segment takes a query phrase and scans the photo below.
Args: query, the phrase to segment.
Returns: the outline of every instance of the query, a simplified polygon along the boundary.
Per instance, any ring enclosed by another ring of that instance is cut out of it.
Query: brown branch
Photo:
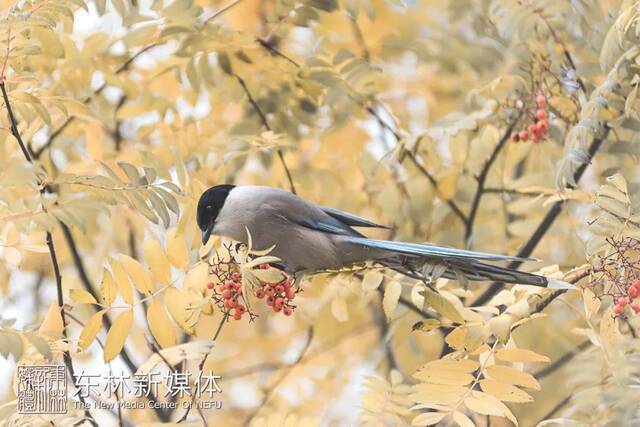
[[[561,356],[552,363],[533,374],[536,379],[540,380],[556,371],[573,359],[576,355],[590,347],[592,344],[590,340],[585,340],[579,344],[574,348],[568,351]]]
[[[530,256],[541,240],[551,227],[562,211],[565,201],[561,200],[554,203],[553,205],[524,246],[520,250],[516,256],[525,258]],[[605,125],[605,130],[602,136],[594,139],[588,149],[587,161],[578,167],[574,174],[574,181],[578,183],[591,161],[606,139],[610,131],[609,126]],[[485,304],[504,287],[504,283],[493,282],[488,289],[477,298],[471,305],[476,306]],[[523,261],[514,261],[508,264],[508,268],[515,269],[521,265]],[[568,188],[575,187],[570,185]]]
[[[260,411],[268,402],[279,385],[284,381],[295,365],[301,362],[309,348],[313,339],[314,333],[313,326],[309,326],[308,331],[307,340],[304,347],[296,359],[284,373],[271,385],[265,394],[260,403],[244,422],[243,425],[247,426],[251,424],[251,422]]]
[[[241,86],[247,97],[250,103],[258,115],[260,119],[263,126],[269,131],[273,130],[272,129],[269,124],[266,116],[249,90],[243,78],[236,74],[233,74]],[[292,193],[297,194],[296,190],[290,170],[285,161],[283,153],[281,149],[277,148],[276,152],[288,179],[289,185]]]
[[[64,304],[64,299],[62,285],[62,279],[56,253],[51,231],[46,231],[46,244],[48,248],[50,256],[56,286],[58,306],[60,310],[63,327],[62,333],[65,341],[68,342],[67,324],[65,315]],[[0,80],[0,87],[11,125],[11,132],[18,142],[25,158],[32,166],[34,162],[29,153],[24,143],[18,130],[18,124],[8,97],[4,80]],[[63,352],[63,358],[68,371],[73,381],[75,376],[72,360],[68,349]],[[85,409],[85,415],[90,423],[97,427],[96,422],[88,409]],[[42,196],[47,190],[48,186],[42,186],[40,192]],[[79,394],[79,399],[85,408],[86,407],[84,398]]]
[[[465,226],[465,233],[464,240],[467,247],[471,247],[471,242],[475,220],[482,197],[484,194],[485,184],[491,168],[500,153],[508,141],[513,131],[523,114],[522,109],[510,124],[497,144],[489,157],[484,164],[477,178],[478,185],[470,210]]]
[[[182,416],[177,422],[178,423],[185,422],[189,414],[195,403],[196,397],[197,399],[196,393],[193,393],[191,397],[191,401],[185,410],[184,414]],[[211,341],[214,342],[216,341],[221,331],[223,326],[229,318],[229,311],[223,316]],[[201,373],[207,360],[210,353],[206,353],[199,364],[198,368]]]

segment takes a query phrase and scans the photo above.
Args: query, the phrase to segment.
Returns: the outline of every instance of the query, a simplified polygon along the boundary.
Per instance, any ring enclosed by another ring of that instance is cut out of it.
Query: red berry
[[[235,272],[235,273],[232,274],[231,277],[232,280],[237,281],[239,280],[241,276],[240,273]]]
[[[274,304],[273,307],[273,311],[276,312],[280,312],[282,309],[283,308],[282,305],[278,306]]]
[[[273,296],[275,292],[274,288],[270,286],[266,286],[264,291],[266,296]]]
[[[275,292],[279,294],[283,293],[284,291],[285,290],[283,285],[276,285],[275,288]]]
[[[639,305],[636,303],[632,303],[631,306],[632,309],[635,314],[638,314],[640,311],[640,305]]]
[[[511,140],[513,143],[517,143],[519,140],[519,135],[517,133],[513,133],[511,136]]]
[[[617,305],[618,305],[624,308],[628,303],[629,302],[627,298],[622,296],[617,299]]]
[[[632,299],[636,298],[639,294],[639,290],[637,287],[633,286],[632,286],[628,288],[627,292],[629,297]]]
[[[538,95],[535,100],[536,104],[540,107],[544,106],[546,103],[546,98],[542,95]]]
[[[235,313],[239,313],[241,314],[245,312],[246,312],[246,307],[242,304],[238,304],[235,308]]]
[[[234,320],[240,320],[242,317],[242,313],[236,311],[233,315]]]
[[[292,288],[290,288],[286,290],[286,297],[290,300],[294,299],[296,295],[296,293],[294,289]]]
[[[538,133],[537,132],[532,135],[532,140],[534,143],[538,143],[542,140],[542,136]]]
[[[530,124],[527,129],[530,134],[535,132],[537,128],[536,125],[537,124]]]
[[[548,123],[547,119],[542,119],[536,125],[538,130],[545,131],[548,129]]]
[[[279,297],[275,299],[274,303],[274,307],[278,307],[282,308],[285,302],[283,298]]]
[[[633,286],[639,289],[640,291],[640,279],[636,279],[632,282],[631,286]]]
[[[209,289],[213,289],[215,285],[213,284],[215,283],[211,282],[207,284],[207,288]]]
[[[287,316],[291,316],[293,312],[293,309],[291,307],[285,306],[283,309],[283,313]],[[640,310],[640,307],[639,308]]]
[[[238,304],[236,300],[230,299],[232,300],[227,300],[228,302],[228,308],[235,308],[237,305]]]
[[[221,294],[222,298],[227,299],[229,299],[233,297],[232,291],[228,290],[224,290]]]
[[[233,308],[231,304],[231,302],[234,300],[229,299],[225,299],[223,305],[226,308]]]
[[[255,295],[257,298],[262,299],[265,295],[264,291],[262,289],[258,289],[257,291],[256,289]]]
[[[268,263],[264,263],[260,265],[260,268],[263,269],[269,269],[270,267]]]
[[[540,109],[536,111],[536,116],[539,120],[543,120],[547,119],[547,114],[545,110],[541,109]]]
[[[621,314],[624,310],[624,307],[619,305],[615,305],[613,309],[613,312],[617,315]]]
[[[267,305],[269,306],[273,306],[274,304],[275,298],[272,296],[268,296],[266,300]]]
[[[521,130],[518,135],[520,140],[524,141],[528,140],[529,136],[528,132],[525,130]]]

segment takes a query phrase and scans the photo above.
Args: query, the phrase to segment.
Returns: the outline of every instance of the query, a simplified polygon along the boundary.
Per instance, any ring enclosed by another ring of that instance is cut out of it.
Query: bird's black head
[[[236,186],[227,184],[223,184],[212,187],[205,191],[200,197],[197,208],[197,222],[199,227],[202,232],[202,240],[203,246],[207,242],[213,229],[217,217],[224,204],[229,192]]]

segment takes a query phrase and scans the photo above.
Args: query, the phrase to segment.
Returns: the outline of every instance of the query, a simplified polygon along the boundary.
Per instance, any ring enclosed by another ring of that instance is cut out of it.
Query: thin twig
[[[260,118],[262,125],[269,131],[273,130],[272,129],[269,124],[266,116],[251,93],[243,78],[236,74],[233,75],[237,80],[243,89],[250,103]],[[292,193],[297,194],[296,190],[290,170],[285,161],[283,153],[281,149],[277,147],[277,154],[288,179],[289,185]]]
[[[573,359],[576,355],[592,346],[591,340],[585,340],[579,344],[574,348],[568,351],[561,356],[552,363],[533,374],[536,379],[540,380],[556,371]]]
[[[216,18],[229,10],[244,0],[234,0],[228,4],[224,6],[220,9],[212,14],[211,16],[204,20],[203,24],[205,25],[209,23],[212,20]]]
[[[467,247],[471,247],[471,242],[475,220],[477,214],[481,199],[484,194],[485,184],[491,168],[500,153],[509,139],[515,127],[522,116],[522,109],[507,128],[495,147],[491,154],[484,164],[477,178],[478,183],[475,195],[473,199],[468,217],[465,226],[465,233],[464,240]]]
[[[304,347],[296,359],[291,365],[288,370],[283,373],[273,384],[271,384],[268,390],[263,397],[261,402],[253,412],[248,417],[243,424],[244,426],[248,426],[255,417],[260,411],[268,402],[273,395],[278,386],[283,382],[291,371],[304,357],[310,346],[313,339],[314,334],[314,330],[311,325],[308,330],[307,339]]]

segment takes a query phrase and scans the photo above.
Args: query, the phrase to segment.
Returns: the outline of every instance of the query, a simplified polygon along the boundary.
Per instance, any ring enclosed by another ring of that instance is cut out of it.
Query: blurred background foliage
[[[68,351],[77,370],[105,369],[134,371],[159,349],[194,343],[189,357],[176,356],[176,368],[197,373],[204,340],[217,339],[204,367],[221,375],[223,409],[189,413],[186,422],[226,425],[427,425],[537,425],[630,425],[637,416],[637,321],[631,311],[612,319],[608,283],[592,275],[598,259],[615,249],[609,239],[637,239],[634,195],[638,189],[640,6],[635,1],[549,0],[342,0],[235,0],[229,3],[186,0],[39,0],[1,3],[0,56],[4,111],[0,115],[0,269],[3,370],[12,378],[16,364],[61,361],[61,351]],[[295,316],[287,318],[259,309],[256,321],[221,322],[222,314],[208,303],[208,277],[195,220],[195,205],[204,188],[222,183],[271,185],[289,189],[314,202],[347,210],[393,227],[391,232],[372,232],[375,236],[540,258],[520,267],[582,285],[587,291],[554,292],[528,288],[438,280],[433,289],[387,272],[326,274],[304,281]],[[121,413],[94,411],[101,424],[177,422],[182,411],[127,410]],[[544,140],[512,142],[511,137],[533,123],[537,97],[543,96],[550,125]],[[16,415],[13,382],[5,382],[2,412],[5,425],[43,422],[42,418]],[[55,418],[55,424],[81,420],[88,415],[78,411]],[[56,250],[61,280],[52,272],[51,248]],[[64,336],[58,304],[68,303]],[[627,276],[611,279],[625,288]]]

